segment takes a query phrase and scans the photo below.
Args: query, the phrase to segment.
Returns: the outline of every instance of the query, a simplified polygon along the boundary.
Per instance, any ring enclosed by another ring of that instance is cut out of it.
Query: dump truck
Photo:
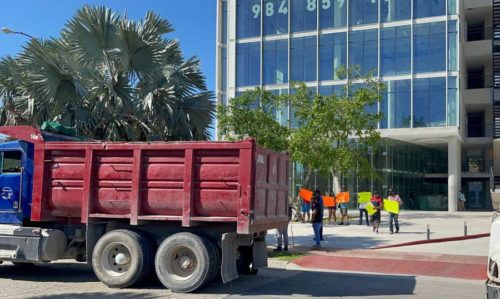
[[[154,272],[165,287],[175,292],[192,292],[219,276],[224,283],[238,278],[239,274],[250,274],[267,265],[266,231],[270,229],[286,227],[288,220],[288,156],[259,147],[252,138],[237,142],[117,142],[83,141],[76,138],[42,131],[28,126],[3,126],[0,131],[5,137],[0,144],[1,171],[0,176],[0,262],[8,261],[16,265],[23,263],[45,263],[62,259],[71,259],[91,265],[96,276],[104,284],[113,288],[125,288],[148,278]]]

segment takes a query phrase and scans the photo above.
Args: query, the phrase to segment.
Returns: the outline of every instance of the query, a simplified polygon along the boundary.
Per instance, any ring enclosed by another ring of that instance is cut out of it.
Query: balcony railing
[[[478,159],[469,159],[462,163],[462,172],[475,173],[489,173],[491,167],[493,167],[493,161],[486,161]]]
[[[467,28],[466,37],[468,42],[475,41],[487,40],[491,40],[493,37],[493,28],[491,27],[477,27],[473,28]]]

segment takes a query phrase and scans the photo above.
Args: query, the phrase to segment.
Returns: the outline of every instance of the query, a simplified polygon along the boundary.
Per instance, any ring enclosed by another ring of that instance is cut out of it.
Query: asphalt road
[[[383,298],[486,298],[484,282],[478,281],[441,278],[333,272],[307,271],[292,267],[287,270],[278,265],[267,269],[261,269],[258,275],[242,277],[234,282],[224,285],[220,282],[212,282],[195,294],[176,294],[165,289],[155,279],[135,288],[120,290],[107,288],[96,279],[91,269],[84,264],[72,263],[56,263],[37,266],[20,267],[5,263],[0,268],[0,298],[41,298],[45,299],[60,298],[222,298],[235,298],[253,296],[261,298],[285,298],[289,297],[300,298],[308,297]]]

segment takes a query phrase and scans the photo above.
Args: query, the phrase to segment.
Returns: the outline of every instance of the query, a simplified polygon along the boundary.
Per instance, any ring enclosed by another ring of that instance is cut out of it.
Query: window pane
[[[458,53],[457,48],[458,50],[457,29],[457,21],[450,21],[448,24],[448,69],[452,71],[457,71],[458,69]]]
[[[296,32],[312,30],[316,30],[317,26],[316,22],[317,18],[317,0],[292,0],[291,3],[291,31]]]
[[[275,41],[268,41],[264,42],[263,47],[263,84],[279,84],[288,82],[288,40],[277,40]]]
[[[457,0],[448,0],[448,14],[451,15],[456,15],[457,13]]]
[[[350,26],[358,25],[374,23],[378,23],[378,0],[350,0],[349,10],[350,18]]]
[[[338,69],[342,66],[346,66],[346,33],[337,33],[333,34],[320,35],[319,43],[319,74],[320,80],[331,80],[340,79],[337,73]]]
[[[291,50],[290,48],[291,56],[291,80],[300,82],[311,81],[316,81],[316,65],[317,61],[316,52],[316,36],[309,37],[295,38],[291,40]]]
[[[411,63],[410,55],[411,51],[410,46],[410,26],[403,26],[399,27],[382,28],[381,32],[381,73],[385,76],[406,74],[410,73]]]
[[[436,22],[438,23],[420,24],[415,25],[414,30],[414,73],[425,72],[445,71],[446,62],[445,39],[445,22]]]
[[[224,92],[227,88],[227,50],[226,48],[222,48],[221,51],[222,51],[221,56],[221,88]]]
[[[261,13],[260,0],[239,0],[236,7],[237,13],[237,38],[245,38],[249,37],[260,36]]]
[[[260,43],[256,42],[257,43],[249,43],[237,44],[236,52],[236,83],[237,87],[246,86],[260,85]]]
[[[414,102],[413,106],[414,116],[414,127],[425,127],[446,126],[446,78],[433,78],[431,79],[418,79],[414,80]]]
[[[411,17],[411,0],[381,0],[381,22],[390,22],[394,21],[410,19]]]
[[[458,126],[458,106],[457,108],[458,103],[457,98],[458,100],[458,78],[456,77],[449,77],[448,80],[448,100],[447,107],[448,105],[447,125],[450,126]]]
[[[362,74],[366,74],[371,71],[374,71],[374,75],[377,75],[377,71],[378,63],[377,59],[378,57],[378,46],[377,39],[378,33],[376,29],[371,29],[373,30],[355,31],[350,33],[349,48],[349,67],[359,67],[359,69]]]
[[[347,0],[321,0],[320,19],[320,28],[333,28],[346,27],[347,23]]]
[[[411,108],[410,85],[410,80],[400,80],[398,81],[391,81],[385,82],[386,86],[386,90],[381,105],[381,111],[384,115],[381,124],[381,128],[409,128],[411,124]]]
[[[222,34],[221,39],[222,37],[222,43],[225,44],[227,43],[227,5],[227,1],[223,0],[225,1],[222,1],[222,25],[221,23],[222,29]]]
[[[420,18],[437,16],[446,15],[446,0],[414,0],[414,18]]]
[[[335,95],[340,96],[344,95],[346,86],[344,85],[333,85],[329,86],[320,86],[318,92],[320,95],[329,96],[327,95],[337,94]]]
[[[264,30],[263,28],[264,35],[281,34],[288,32],[288,0],[264,0],[263,5],[263,14],[264,18],[263,22]]]
[[[17,151],[10,152],[8,151],[4,152],[2,168],[2,173],[17,173],[21,172],[22,162],[22,153]]]

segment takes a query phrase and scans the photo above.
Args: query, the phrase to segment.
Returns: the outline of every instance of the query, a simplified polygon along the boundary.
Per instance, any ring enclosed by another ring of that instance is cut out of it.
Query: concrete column
[[[449,137],[448,140],[448,212],[457,212],[457,202],[458,192],[460,188],[461,182],[461,172],[460,170],[461,160],[460,143],[457,137]]]

